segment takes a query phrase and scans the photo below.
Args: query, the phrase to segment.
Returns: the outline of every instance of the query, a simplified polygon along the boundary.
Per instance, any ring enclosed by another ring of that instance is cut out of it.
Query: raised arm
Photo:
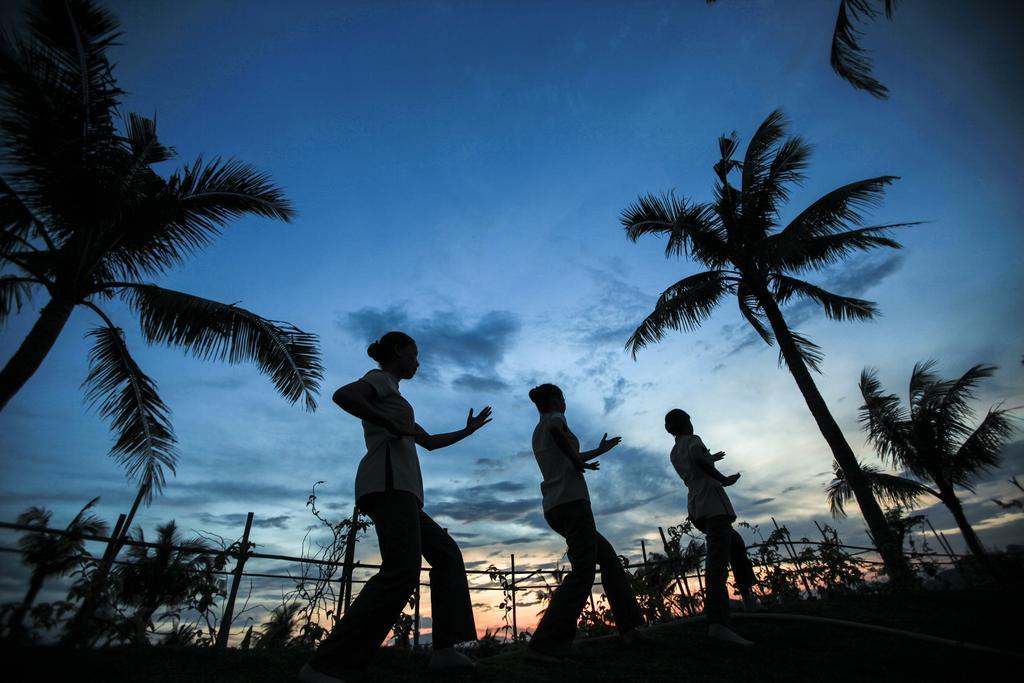
[[[730,486],[735,483],[740,477],[739,473],[727,476],[718,471],[713,464],[715,460],[720,460],[725,454],[720,451],[712,455],[705,447],[702,453],[696,455],[693,459],[697,467],[724,486]]]
[[[385,428],[397,436],[403,436],[412,435],[408,428],[397,424],[373,406],[372,401],[376,396],[375,390],[367,381],[358,380],[341,387],[333,394],[332,399],[342,410],[358,418]]]
[[[491,421],[491,406],[486,406],[478,415],[474,415],[474,411],[470,408],[465,428],[456,431],[438,434],[430,434],[419,425],[415,424],[415,442],[420,446],[431,451],[449,446],[467,437],[486,424]]]

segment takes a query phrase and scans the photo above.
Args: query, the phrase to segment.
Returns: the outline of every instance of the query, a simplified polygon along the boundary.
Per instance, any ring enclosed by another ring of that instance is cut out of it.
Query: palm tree
[[[139,528],[127,553],[127,563],[118,567],[115,574],[119,587],[119,601],[136,608],[129,620],[129,636],[136,645],[145,644],[147,631],[152,625],[153,616],[160,607],[174,608],[191,600],[207,607],[211,606],[217,593],[223,591],[223,582],[213,574],[215,561],[212,550],[202,537],[183,541],[178,533],[174,520],[157,527],[156,547],[151,550],[147,545],[143,530]]]
[[[943,380],[934,373],[935,361],[915,364],[910,381],[907,409],[895,394],[884,394],[875,369],[867,368],[862,373],[859,386],[865,403],[860,410],[860,420],[879,456],[884,462],[902,471],[905,476],[884,473],[873,467],[862,467],[877,497],[893,505],[910,508],[923,496],[931,496],[946,506],[954,518],[970,551],[983,562],[988,563],[984,548],[965,515],[957,493],[958,487],[973,492],[972,484],[979,475],[999,464],[1002,449],[1014,431],[1010,409],[998,404],[990,408],[979,424],[972,426],[974,413],[969,404],[979,383],[994,374],[995,366],[980,364],[973,366],[957,379]],[[851,491],[844,473],[840,470],[828,489],[828,498],[834,514],[842,516]]]
[[[244,308],[157,286],[150,282],[212,242],[229,220],[250,214],[289,221],[295,211],[268,176],[237,160],[195,161],[163,178],[153,168],[175,155],[157,139],[155,121],[132,113],[120,119],[123,130],[117,130],[119,90],[105,52],[118,36],[116,18],[90,0],[37,0],[27,11],[28,37],[0,38],[0,143],[6,158],[0,182],[0,324],[43,290],[48,298],[34,326],[0,372],[0,411],[38,369],[76,307],[88,308],[102,323],[91,331],[90,372],[85,382],[88,398],[111,423],[118,436],[111,453],[140,488],[124,528],[126,532],[141,500],[148,504],[165,483],[165,469],[173,473],[177,457],[174,432],[156,384],[131,358],[123,332],[100,306],[116,298],[127,304],[140,323],[145,342],[179,347],[197,357],[231,362],[254,362],[290,403],[303,399],[307,410],[313,410],[322,373],[316,337],[286,323],[265,319]]]
[[[910,223],[862,227],[861,209],[876,204],[894,176],[880,176],[847,184],[822,196],[779,230],[780,207],[788,198],[790,185],[802,181],[811,147],[801,137],[786,137],[784,116],[776,110],[764,120],[749,143],[743,162],[733,159],[739,142],[735,134],[719,137],[720,160],[713,166],[718,179],[713,203],[692,203],[673,194],[643,196],[622,212],[621,221],[630,240],[636,241],[646,234],[667,237],[666,256],[687,256],[710,269],[683,279],[663,291],[653,310],[625,344],[635,359],[638,350],[661,339],[667,330],[695,330],[726,295],[735,295],[741,314],[766,344],[779,343],[781,361],[785,361],[835,459],[845,472],[891,578],[901,584],[911,577],[900,547],[894,544],[883,514],[854,455],[813,380],[810,369],[817,370],[823,355],[815,344],[789,327],[780,306],[799,298],[820,305],[827,318],[839,320],[868,320],[877,313],[873,302],[832,293],[795,276],[831,266],[853,252],[880,247],[900,248],[888,235],[890,230]],[[735,171],[741,174],[741,187],[734,187],[728,177]]]
[[[255,644],[255,649],[278,649],[286,647],[293,642],[292,635],[296,618],[300,607],[299,602],[292,602],[282,604],[272,610],[268,619],[262,626]]]
[[[52,576],[63,576],[78,564],[85,554],[83,536],[96,536],[104,534],[107,529],[106,523],[94,515],[85,513],[99,501],[98,496],[85,505],[65,528],[63,535],[44,532],[50,523],[52,512],[44,508],[34,506],[17,517],[17,524],[32,527],[39,527],[40,530],[27,532],[19,539],[18,544],[24,563],[32,567],[28,589],[21,603],[12,615],[9,627],[12,632],[21,631],[24,618],[32,606],[46,579]]]

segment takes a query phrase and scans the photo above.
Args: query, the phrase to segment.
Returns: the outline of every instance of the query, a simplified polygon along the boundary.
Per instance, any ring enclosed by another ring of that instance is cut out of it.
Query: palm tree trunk
[[[24,618],[30,609],[42,587],[45,576],[42,573],[36,572],[31,575],[29,588],[22,602],[12,616],[10,623],[11,633],[22,630]]]
[[[41,311],[39,318],[14,354],[0,372],[0,412],[8,402],[34,374],[56,341],[75,307],[75,303],[53,297]]]
[[[942,501],[953,516],[964,540],[970,551],[977,559],[985,570],[994,574],[995,569],[989,556],[963,511],[962,506],[952,487],[945,485],[940,485],[940,490],[942,494]]]
[[[902,550],[891,531],[853,452],[820,393],[802,357],[779,308],[767,288],[761,288],[759,299],[769,321],[791,373],[835,459],[842,469],[853,492],[893,585],[898,588],[909,587],[913,582],[913,576]]]

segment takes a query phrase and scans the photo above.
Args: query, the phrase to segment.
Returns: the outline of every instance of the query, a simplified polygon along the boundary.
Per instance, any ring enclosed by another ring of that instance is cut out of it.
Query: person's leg
[[[424,512],[420,510],[420,525],[423,556],[431,566],[430,575],[432,619],[433,626],[432,641],[434,650],[452,647],[457,643],[477,639],[475,624],[464,561],[460,549],[450,535]]]
[[[597,563],[601,566],[602,586],[607,597],[619,632],[624,633],[634,630],[644,624],[643,614],[638,604],[629,579],[612,545],[598,532],[596,536],[597,550]]]
[[[705,528],[706,554],[705,585],[706,589],[704,613],[709,625],[714,624],[729,625],[729,608],[727,586],[731,525],[729,518],[725,515],[710,517],[702,521]]]
[[[733,528],[730,534],[730,564],[735,584],[740,593],[746,610],[752,610],[760,608],[751,589],[757,581],[752,564],[749,558],[743,537]]]
[[[704,520],[707,547],[705,613],[708,625],[708,637],[742,646],[749,646],[753,644],[729,628],[730,614],[728,590],[727,586],[728,566],[733,531],[731,525],[731,518],[727,516],[715,516]]]
[[[418,499],[412,494],[403,490],[367,495],[361,502],[361,506],[374,522],[381,554],[381,570],[369,580],[310,660],[311,667],[328,675],[364,668],[371,660],[386,637],[404,607],[418,580],[421,554]]]
[[[568,653],[575,635],[578,618],[591,593],[595,575],[597,545],[596,540],[597,534],[589,501],[581,500],[562,504],[546,512],[545,517],[552,529],[566,538],[571,569],[552,596],[549,604],[530,642],[530,648],[544,654],[563,656]]]

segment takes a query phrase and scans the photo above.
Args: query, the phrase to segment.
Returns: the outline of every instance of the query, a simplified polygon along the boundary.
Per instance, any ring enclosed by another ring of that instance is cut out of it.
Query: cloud
[[[510,385],[507,382],[496,376],[479,376],[466,373],[461,375],[452,381],[452,385],[455,389],[478,392],[495,392],[508,390]]]
[[[458,501],[434,502],[430,504],[430,511],[433,516],[446,518],[461,522],[498,521],[507,521],[522,520],[527,513],[536,509],[540,502],[535,498],[508,500],[491,499],[469,499]]]
[[[216,515],[204,512],[197,515],[197,519],[204,524],[227,526],[235,527],[244,525],[247,517],[245,514],[226,514]],[[286,514],[266,518],[254,517],[253,526],[258,527],[284,529],[288,527],[288,522],[293,516]]]
[[[599,289],[599,294],[595,297],[588,297],[576,327],[576,333],[581,343],[586,346],[611,345],[621,348],[647,314],[652,310],[657,297],[646,293],[620,277],[611,270],[590,266],[584,266]]]
[[[773,496],[768,498],[764,498],[753,501],[747,504],[750,506],[756,506],[765,504],[774,501],[775,499]]]
[[[507,389],[508,384],[495,373],[494,368],[501,363],[521,329],[521,322],[517,316],[507,311],[492,311],[485,313],[472,323],[466,321],[455,311],[436,311],[426,317],[416,317],[403,307],[394,306],[384,309],[367,307],[347,314],[336,321],[337,327],[368,344],[390,330],[402,330],[415,339],[425,362],[420,374],[428,381],[438,381],[439,375],[433,368],[446,367],[464,371],[453,383],[456,388],[478,391]]]

